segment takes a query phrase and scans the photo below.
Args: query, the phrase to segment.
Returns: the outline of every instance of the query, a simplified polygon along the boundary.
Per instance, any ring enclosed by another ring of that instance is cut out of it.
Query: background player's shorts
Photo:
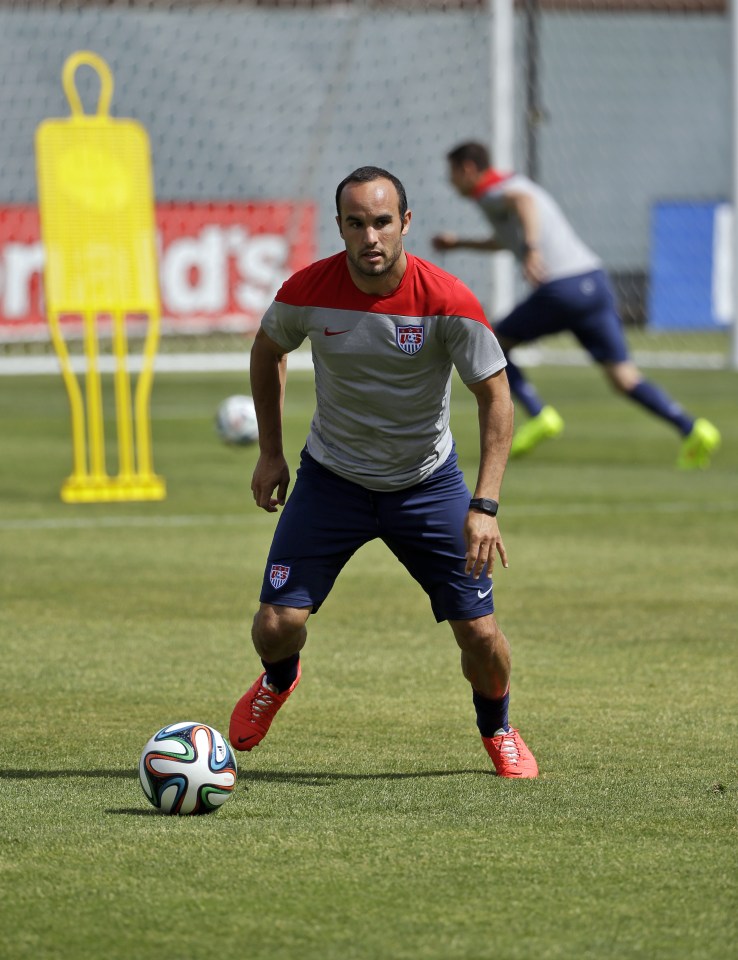
[[[470,619],[493,613],[492,583],[484,572],[478,581],[465,573],[465,548],[463,528],[470,497],[454,451],[433,475],[420,484],[400,491],[374,492],[347,480],[322,467],[304,450],[294,487],[281,513],[267,562],[260,599],[264,603],[312,609],[315,613],[330,591],[341,569],[361,545],[380,537],[428,594],[436,621]],[[397,576],[400,587],[403,576]]]
[[[523,343],[569,330],[598,363],[615,363],[629,360],[629,352],[611,288],[604,271],[597,270],[586,274],[545,283],[538,287],[501,322],[494,324],[495,334]]]

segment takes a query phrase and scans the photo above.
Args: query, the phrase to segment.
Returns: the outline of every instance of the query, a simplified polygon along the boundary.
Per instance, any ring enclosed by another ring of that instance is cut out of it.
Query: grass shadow
[[[109,808],[104,811],[107,814],[146,817],[166,817],[167,815],[153,807],[145,808]]]
[[[322,772],[300,771],[253,770],[247,772],[239,771],[242,776],[252,782],[279,783],[295,783],[314,786],[328,786],[335,782],[380,780],[385,781],[406,780],[428,778],[455,777],[469,775],[494,775],[494,771],[489,769],[461,769],[457,770],[433,770],[410,772],[348,773],[320,771]]]
[[[322,771],[276,770],[245,770],[241,768],[239,772],[242,778],[251,782],[280,783],[292,783],[316,786],[327,786],[335,782],[380,780],[387,781],[427,778],[454,777],[469,775],[494,775],[494,771],[490,769],[433,770],[408,772],[348,773]],[[39,770],[9,769],[0,769],[0,780],[36,780],[64,778],[99,778],[138,779],[138,769]]]
[[[48,770],[8,769],[0,769],[0,780],[23,780],[69,778],[109,778],[132,779],[138,776],[137,769],[98,769]]]

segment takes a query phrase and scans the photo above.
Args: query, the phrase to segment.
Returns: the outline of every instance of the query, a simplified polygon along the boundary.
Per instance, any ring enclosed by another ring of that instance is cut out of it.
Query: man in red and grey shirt
[[[337,223],[346,249],[297,273],[284,284],[263,319],[251,353],[251,386],[259,424],[260,454],[251,483],[256,504],[270,513],[283,506],[268,558],[252,638],[265,670],[234,708],[228,735],[234,748],[248,751],[264,737],[275,715],[299,682],[307,618],[319,609],[345,563],[366,541],[381,538],[428,594],[437,621],[448,620],[461,651],[462,670],[471,687],[480,734],[499,776],[534,778],[538,773],[535,759],[508,718],[510,648],[494,616],[491,576],[496,553],[506,567],[508,561],[495,516],[512,433],[512,409],[502,351],[476,298],[457,278],[406,252],[402,243],[412,221],[402,183],[390,173],[377,167],[361,167],[343,180],[336,191]],[[290,475],[282,447],[282,405],[285,355],[309,339],[315,368],[316,408],[292,494],[287,498]],[[480,426],[480,465],[472,498],[459,470],[448,420],[453,368],[478,400]]]
[[[461,238],[452,233],[438,233],[432,240],[437,250],[512,251],[533,290],[505,318],[495,323],[495,331],[508,359],[507,375],[512,393],[531,418],[517,430],[510,449],[513,457],[528,453],[543,440],[558,436],[564,428],[563,420],[552,406],[544,404],[532,385],[508,354],[517,345],[569,330],[601,368],[614,389],[673,426],[683,437],[676,465],[682,469],[706,468],[721,441],[718,429],[706,419],[691,416],[660,387],[645,379],[631,359],[611,288],[599,258],[581,240],[552,196],[540,186],[518,173],[503,173],[490,167],[490,157],[485,145],[472,141],[459,145],[447,154],[450,181],[459,194],[477,203],[492,229],[492,235],[481,239]]]

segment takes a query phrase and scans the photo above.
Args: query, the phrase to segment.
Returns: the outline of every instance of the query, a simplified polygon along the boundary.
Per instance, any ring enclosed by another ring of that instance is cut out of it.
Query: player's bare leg
[[[509,726],[507,719],[511,657],[509,643],[493,615],[473,619],[449,621],[461,651],[462,672],[472,687],[478,725],[484,746],[493,762],[498,775],[510,778],[534,778],[539,774],[535,759],[517,730]]]
[[[256,652],[261,658],[270,662],[276,662],[300,652],[307,640],[306,623],[312,608],[299,608],[262,603],[254,618],[252,628],[252,639]]]
[[[265,669],[250,688],[239,700],[232,713],[229,730],[229,739],[234,749],[249,751],[264,738],[276,714],[298,684],[301,674],[299,654],[307,639],[306,623],[311,608],[298,608],[261,604],[252,625],[252,641]]]
[[[636,365],[631,360],[614,363],[609,363],[603,364],[603,370],[610,383],[617,391],[627,395],[644,379]]]
[[[511,662],[511,655],[508,641],[493,615],[466,620],[449,621],[461,653],[461,665],[463,674],[475,690],[489,699],[498,699],[504,696],[509,686]]]

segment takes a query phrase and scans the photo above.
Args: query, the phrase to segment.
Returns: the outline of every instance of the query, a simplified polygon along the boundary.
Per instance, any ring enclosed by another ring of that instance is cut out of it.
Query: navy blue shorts
[[[521,343],[531,342],[543,337],[569,330],[598,363],[615,363],[629,360],[629,352],[611,288],[604,271],[597,270],[590,273],[545,283],[538,287],[503,320],[493,326],[497,335]]]
[[[453,450],[447,461],[426,481],[401,491],[374,492],[343,478],[321,466],[304,450],[295,483],[280,516],[266,566],[260,601],[275,605],[319,609],[344,565],[361,545],[380,537],[429,596],[436,621],[477,618],[493,613],[492,581],[483,573],[478,581],[465,573],[465,542],[462,534],[470,496]]]

